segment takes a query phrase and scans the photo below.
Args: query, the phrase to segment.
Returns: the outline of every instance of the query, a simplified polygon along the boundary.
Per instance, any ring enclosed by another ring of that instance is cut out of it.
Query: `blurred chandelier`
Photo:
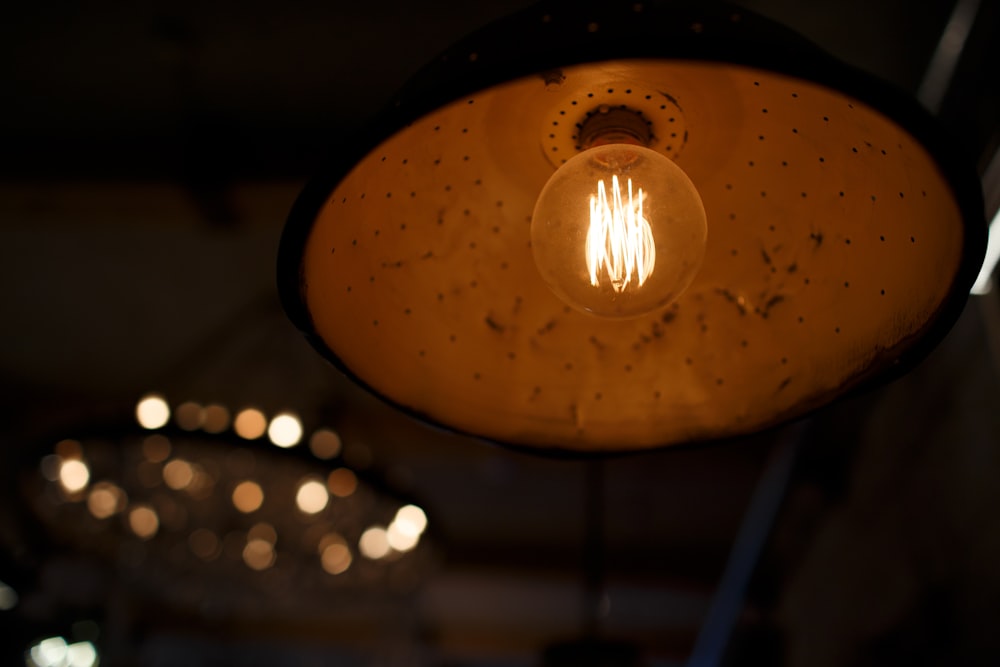
[[[342,456],[340,439],[334,430],[320,427],[307,434],[295,414],[281,413],[269,419],[252,407],[233,414],[224,406],[186,402],[172,407],[159,395],[147,395],[136,406],[137,425],[85,430],[55,444],[23,486],[30,507],[58,553],[72,552],[115,568],[140,596],[205,615],[270,614],[326,608],[339,602],[329,594],[348,591],[402,595],[417,588],[431,559],[423,538],[428,519],[421,507],[398,498],[372,473],[354,469]]]
[[[322,354],[372,392],[427,421],[487,439],[529,447],[598,451],[642,448],[744,435],[802,415],[859,387],[893,378],[922,358],[955,323],[983,258],[985,234],[982,194],[975,174],[916,102],[821,52],[795,34],[740,8],[641,3],[543,3],[483,29],[457,44],[417,75],[374,122],[305,189],[290,215],[279,254],[279,280],[286,312]]]

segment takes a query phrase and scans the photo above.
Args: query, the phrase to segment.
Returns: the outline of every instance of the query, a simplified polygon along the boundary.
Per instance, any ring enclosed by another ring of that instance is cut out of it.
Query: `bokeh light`
[[[192,431],[199,429],[205,421],[205,412],[201,405],[191,401],[187,401],[176,407],[174,411],[174,419],[178,426],[183,430]]]
[[[377,560],[387,556],[391,549],[386,529],[380,526],[373,526],[364,531],[359,541],[359,551],[366,557],[373,560]]]
[[[183,489],[194,498],[201,500],[208,498],[215,483],[213,476],[209,473],[200,464],[194,463],[190,465],[192,473],[192,478],[190,483]]]
[[[248,440],[253,440],[261,437],[265,432],[267,428],[267,420],[263,413],[254,408],[246,408],[238,413],[234,421],[234,429],[239,436]]]
[[[218,557],[221,552],[221,542],[215,533],[210,530],[203,528],[198,528],[189,535],[188,542],[189,548],[196,556],[206,561],[211,561]]]
[[[171,445],[168,438],[160,434],[153,434],[144,438],[142,448],[143,454],[148,461],[154,463],[159,463],[164,461],[170,456],[171,450]]]
[[[123,510],[127,503],[127,495],[120,487],[111,482],[101,481],[94,485],[87,498],[87,508],[95,518],[105,519]]]
[[[243,551],[243,560],[248,567],[254,570],[260,571],[270,568],[274,563],[276,558],[273,545],[265,540],[259,539],[251,539],[247,543]]]
[[[276,529],[271,524],[264,522],[259,522],[250,528],[247,534],[247,540],[262,540],[275,546],[278,537]]]
[[[42,458],[40,468],[43,476],[47,481],[54,482],[59,481],[60,470],[62,463],[62,458],[56,454],[50,454]]]
[[[139,424],[144,428],[152,430],[163,427],[168,421],[170,417],[170,408],[166,401],[161,395],[155,394],[148,394],[139,401],[136,407],[136,417]]]
[[[271,421],[267,431],[268,436],[272,443],[279,447],[286,448],[296,445],[300,440],[302,436],[302,426],[300,421],[297,416],[286,411],[275,416]]]
[[[14,608],[18,603],[19,598],[16,592],[13,588],[1,581],[0,582],[0,611],[8,611]]]
[[[328,477],[327,484],[330,493],[338,497],[343,498],[351,496],[355,491],[357,487],[357,478],[352,470],[345,468],[340,468],[331,472]]]
[[[82,491],[88,484],[90,477],[90,472],[88,466],[82,460],[76,459],[71,459],[62,461],[59,471],[59,480],[63,488],[70,493],[76,493]]]
[[[204,410],[203,431],[214,434],[223,432],[229,425],[230,419],[230,413],[224,406],[217,404],[210,404]]]
[[[81,443],[72,439],[64,439],[57,443],[55,449],[55,454],[62,459],[80,459],[84,456]]]
[[[387,540],[390,547],[395,550],[401,552],[409,551],[416,547],[420,538],[420,534],[410,530],[409,524],[393,521],[389,526],[387,530]]]
[[[70,644],[67,648],[67,654],[66,667],[92,667],[97,664],[97,652],[95,646],[90,642],[85,642]]]
[[[310,450],[318,459],[327,460],[336,456],[340,453],[342,444],[339,435],[335,432],[329,429],[319,429],[313,433],[310,438],[309,445]]]
[[[420,536],[425,530],[427,525],[427,520],[426,515],[420,507],[411,504],[402,507],[398,510],[395,516],[394,523],[398,525],[401,532],[407,534]]]
[[[333,543],[326,546],[321,553],[321,564],[324,570],[330,574],[337,575],[346,571],[350,566],[353,560],[349,549],[346,544],[338,543]]]
[[[42,640],[30,647],[26,657],[27,667],[95,667],[98,662],[98,654],[95,646],[90,641],[85,641],[69,644],[61,637],[51,637]]]
[[[232,501],[237,510],[244,513],[252,513],[261,507],[264,499],[264,494],[262,489],[259,484],[249,479],[238,484],[234,489],[232,496]]]
[[[167,486],[175,490],[181,490],[186,488],[193,482],[195,475],[195,471],[190,463],[181,459],[175,459],[168,462],[163,469],[163,479]]]
[[[27,667],[95,667],[98,662],[98,654],[94,645],[89,640],[68,645],[63,637],[51,637],[42,640],[32,646],[27,653],[26,660]]]
[[[132,531],[141,539],[151,539],[157,532],[159,528],[159,518],[155,510],[149,505],[141,504],[133,507],[128,514],[128,524]]]
[[[307,514],[315,514],[320,512],[327,506],[329,499],[329,494],[323,482],[317,479],[307,479],[300,484],[296,497],[296,504],[301,511]]]
[[[62,637],[52,637],[41,640],[30,648],[29,655],[33,663],[39,667],[63,667],[67,661],[67,645],[65,641]]]

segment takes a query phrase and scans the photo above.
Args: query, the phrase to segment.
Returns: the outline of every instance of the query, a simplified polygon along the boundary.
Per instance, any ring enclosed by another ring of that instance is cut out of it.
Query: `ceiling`
[[[650,665],[684,664],[717,594],[735,595],[736,630],[721,639],[727,662],[800,665],[983,664],[997,652],[999,525],[997,521],[1000,421],[997,406],[1000,312],[996,294],[975,298],[943,345],[905,379],[826,408],[800,425],[732,442],[595,460],[544,458],[432,430],[396,413],[339,376],[318,357],[281,313],[274,285],[275,254],[284,219],[305,178],[426,61],[467,32],[531,3],[495,0],[473,3],[177,2],[33,5],[10,7],[0,29],[0,146],[0,284],[5,285],[0,347],[0,458],[9,478],[0,510],[0,581],[17,581],[57,600],[50,573],[56,554],[30,554],[24,546],[17,467],[50,451],[52,440],[89,425],[126,420],[138,396],[155,389],[169,398],[296,411],[307,425],[331,424],[376,474],[427,508],[437,562],[415,594],[388,600],[375,592],[347,610],[337,601],[313,619],[258,608],[222,621],[180,613],[158,623],[155,604],[105,596],[78,613],[100,625],[110,664],[349,664],[534,665],[547,645],[594,628],[588,591],[600,590],[595,610],[600,635],[635,641]],[[792,27],[844,60],[915,94],[955,3],[937,0],[915,7],[903,0],[798,2],[761,0],[739,3]],[[1000,85],[992,75],[990,43],[1000,38],[1000,2],[984,0],[938,115],[983,174],[1000,141]],[[3,655],[18,655],[30,641],[67,620],[13,609]],[[742,566],[750,576],[745,592],[735,575]]]

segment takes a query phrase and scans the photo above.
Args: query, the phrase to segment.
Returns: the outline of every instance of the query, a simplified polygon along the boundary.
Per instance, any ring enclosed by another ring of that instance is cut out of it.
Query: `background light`
[[[267,422],[263,413],[254,408],[246,408],[238,413],[234,421],[234,429],[239,436],[248,440],[253,440],[262,436],[265,432],[267,428]]]
[[[181,459],[174,459],[167,463],[163,469],[163,475],[164,481],[169,488],[176,490],[181,490],[187,488],[191,483],[195,476],[195,472],[191,464]]]
[[[75,459],[63,461],[59,471],[59,479],[61,484],[66,491],[72,493],[82,491],[87,485],[89,481],[90,475],[89,469],[83,461]]]
[[[254,570],[260,571],[270,568],[274,563],[276,558],[273,545],[267,541],[260,539],[253,539],[248,542],[243,551],[243,559],[246,565]]]
[[[394,522],[400,525],[403,531],[418,535],[425,531],[427,524],[427,520],[425,512],[418,506],[410,504],[402,507],[397,511]]]
[[[391,549],[386,529],[380,526],[372,526],[365,531],[361,536],[359,542],[359,551],[366,557],[373,560],[378,560],[388,555]]]
[[[264,522],[260,522],[251,527],[247,534],[247,541],[258,540],[262,540],[273,545],[277,543],[278,535],[276,530],[271,524]]]
[[[87,499],[88,509],[95,518],[102,519],[107,518],[122,510],[127,502],[126,494],[119,486],[107,481],[97,482],[90,492]]]
[[[11,587],[3,582],[0,582],[0,611],[7,611],[12,609],[18,604],[18,596],[15,590]]]
[[[341,452],[341,441],[339,435],[335,432],[329,429],[320,429],[312,434],[309,443],[310,451],[318,458],[325,460],[335,457]]]
[[[150,539],[156,534],[159,528],[159,518],[156,512],[150,505],[142,505],[134,506],[128,515],[128,524],[132,531],[140,538],[145,540]]]
[[[193,554],[206,561],[212,560],[218,556],[221,550],[221,546],[220,541],[213,531],[203,528],[198,528],[191,533],[188,539],[188,544]]]
[[[44,456],[41,462],[41,471],[44,478],[51,482],[59,481],[60,470],[62,463],[62,459],[57,453]]]
[[[67,655],[67,645],[65,641],[62,637],[51,637],[42,640],[32,647],[29,652],[30,657],[37,667],[65,667]]]
[[[203,428],[205,432],[214,434],[222,432],[228,427],[230,419],[230,413],[224,406],[216,404],[210,404],[204,410],[204,419]]]
[[[182,430],[193,431],[201,427],[205,418],[205,413],[202,407],[197,403],[190,401],[178,405],[174,411],[174,417],[177,424]]]
[[[62,459],[79,459],[83,457],[82,446],[78,441],[71,439],[64,439],[57,443],[54,453]]]
[[[66,641],[61,637],[52,637],[42,640],[29,649],[27,659],[28,667],[94,667],[98,661],[98,654],[96,648],[91,642],[85,641],[67,645]]]
[[[321,556],[321,564],[324,570],[330,574],[335,575],[341,574],[349,568],[352,562],[352,557],[349,549],[345,544],[337,543],[327,545],[322,551]]]
[[[247,480],[238,484],[235,488],[232,494],[232,501],[237,510],[244,513],[252,513],[261,507],[264,499],[264,494],[260,485],[253,481]]]
[[[97,662],[97,651],[93,644],[89,642],[79,642],[67,646],[67,663],[66,667],[93,667]]]
[[[412,531],[412,525],[403,523],[402,527],[398,521],[393,521],[389,526],[386,533],[389,546],[396,551],[403,552],[409,551],[417,546],[420,537],[419,533]]]
[[[327,506],[329,499],[329,494],[323,482],[315,479],[310,479],[302,483],[299,488],[296,497],[296,504],[301,511],[307,514],[315,514],[321,511]]]
[[[170,417],[170,409],[165,399],[161,396],[157,394],[148,394],[139,401],[136,407],[136,417],[138,422],[143,428],[150,429],[157,429],[163,427],[168,421]]]
[[[285,448],[291,447],[297,444],[300,440],[302,436],[302,427],[298,417],[291,413],[282,413],[277,415],[272,419],[268,428],[268,435],[271,442],[277,446]]]
[[[143,441],[142,449],[144,455],[149,462],[158,463],[165,461],[170,456],[171,448],[170,441],[164,436],[160,434],[154,434],[146,437]]]
[[[328,477],[328,488],[330,493],[338,497],[345,498],[351,496],[355,491],[357,487],[357,478],[354,472],[347,468],[338,468],[330,473]]]

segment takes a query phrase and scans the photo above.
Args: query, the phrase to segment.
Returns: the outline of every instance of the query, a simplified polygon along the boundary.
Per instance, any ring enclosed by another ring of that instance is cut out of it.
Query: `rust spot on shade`
[[[485,319],[485,322],[488,327],[494,331],[501,333],[505,332],[505,327],[494,320],[489,314]]]

